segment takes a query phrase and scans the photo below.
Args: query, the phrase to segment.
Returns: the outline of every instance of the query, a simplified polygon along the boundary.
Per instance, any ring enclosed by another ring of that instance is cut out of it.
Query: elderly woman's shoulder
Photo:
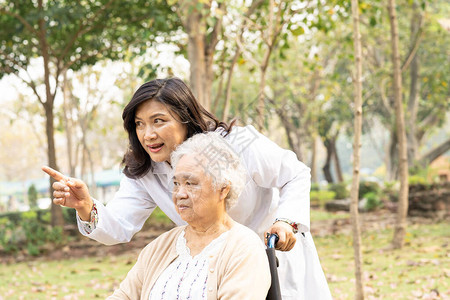
[[[158,236],[158,237],[148,244],[146,246],[143,250],[148,251],[150,247],[151,248],[155,248],[168,247],[174,243],[175,243],[177,238],[182,231],[184,230],[185,226],[178,226],[174,228],[166,232],[165,232]]]

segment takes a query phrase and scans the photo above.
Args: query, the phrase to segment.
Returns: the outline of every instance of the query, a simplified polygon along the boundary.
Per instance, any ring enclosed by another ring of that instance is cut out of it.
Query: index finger
[[[43,166],[42,169],[43,171],[52,177],[56,180],[58,181],[63,180],[67,180],[67,177],[65,176],[61,173],[49,167],[45,166]]]

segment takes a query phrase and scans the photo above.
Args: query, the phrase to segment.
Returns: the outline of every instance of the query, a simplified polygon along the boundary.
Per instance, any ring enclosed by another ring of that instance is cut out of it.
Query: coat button
[[[214,271],[213,267],[212,269],[211,267],[210,272],[213,273]]]
[[[208,292],[212,292],[213,290],[211,286],[208,290],[210,291]]]

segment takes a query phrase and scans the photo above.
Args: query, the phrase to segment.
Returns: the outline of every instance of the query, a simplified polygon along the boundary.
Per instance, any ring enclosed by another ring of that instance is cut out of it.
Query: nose
[[[152,140],[157,138],[157,134],[155,128],[152,126],[147,126],[144,135],[144,139],[147,140]]]
[[[186,188],[182,185],[178,185],[180,186],[175,186],[173,190],[173,199],[175,200],[186,199],[188,196]]]

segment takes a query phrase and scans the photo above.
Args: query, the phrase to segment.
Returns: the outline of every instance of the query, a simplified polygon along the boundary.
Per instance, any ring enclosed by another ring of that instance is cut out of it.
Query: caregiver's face
[[[166,161],[170,163],[170,156],[173,150],[187,138],[187,129],[185,125],[181,123],[178,116],[174,112],[169,110],[165,105],[158,101],[154,100],[148,100],[138,106],[135,117],[136,131],[137,136],[142,146],[149,155],[153,161],[158,162]]]

